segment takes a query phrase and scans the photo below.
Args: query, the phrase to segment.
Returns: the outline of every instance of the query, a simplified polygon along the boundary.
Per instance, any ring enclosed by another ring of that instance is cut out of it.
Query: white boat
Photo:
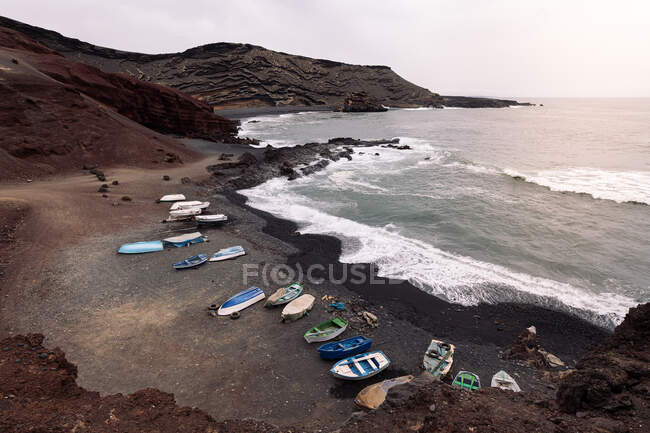
[[[195,218],[198,224],[213,224],[225,222],[228,220],[228,216],[221,214],[211,214],[209,215],[196,215]]]
[[[314,296],[308,294],[304,294],[288,303],[284,308],[281,314],[282,320],[295,320],[299,319],[307,314],[313,307],[315,300]]]
[[[383,351],[374,351],[353,356],[337,362],[330,370],[334,376],[342,379],[353,380],[362,380],[373,376],[379,373],[385,369],[390,365],[390,361]]]
[[[192,244],[205,242],[206,238],[199,232],[187,233],[189,234],[180,235],[163,239],[163,243],[166,245],[172,245],[178,247],[186,246]]]
[[[205,208],[209,207],[210,203],[209,202],[193,201],[178,201],[173,204],[170,208],[171,211],[184,209],[195,208],[205,209]]]
[[[225,260],[245,255],[245,250],[240,246],[234,246],[228,248],[222,249],[215,253],[213,255],[209,260],[209,261],[213,262]]]
[[[169,195],[166,195],[160,198],[159,202],[172,202],[185,200],[187,198],[182,194],[173,194]]]
[[[202,210],[201,208],[195,207],[197,208],[182,209],[170,211],[170,216],[175,217],[182,217],[193,216],[201,214]]]
[[[218,315],[228,315],[242,310],[255,303],[264,299],[265,295],[263,291],[257,287],[252,287],[242,291],[227,300],[218,310]]]
[[[495,374],[492,378],[491,383],[491,387],[496,387],[504,390],[508,390],[516,392],[520,392],[521,390],[519,386],[513,378],[507,373],[503,369]]]

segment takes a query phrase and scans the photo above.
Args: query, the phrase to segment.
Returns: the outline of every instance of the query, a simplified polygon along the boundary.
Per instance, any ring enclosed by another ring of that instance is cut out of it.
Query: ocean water
[[[381,276],[405,279],[429,293],[466,306],[484,302],[511,302],[532,303],[574,313],[602,326],[612,327],[621,321],[630,307],[650,299],[650,99],[549,99],[540,101],[544,107],[515,107],[500,109],[392,109],[385,113],[352,114],[317,112],[264,116],[243,120],[242,133],[274,146],[290,146],[342,136],[369,139],[398,137],[413,150],[377,148],[358,149],[352,161],[341,160],[312,176],[292,181],[274,179],[244,192],[252,206],[298,223],[300,232],[336,235],[343,242],[342,262],[376,262]]]

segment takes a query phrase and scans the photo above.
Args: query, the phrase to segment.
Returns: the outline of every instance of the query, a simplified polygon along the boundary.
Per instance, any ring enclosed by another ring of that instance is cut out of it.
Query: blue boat
[[[205,263],[209,260],[206,254],[200,254],[176,263],[173,263],[172,266],[177,270],[192,268],[196,267]]]
[[[362,336],[356,336],[344,340],[326,343],[317,349],[321,358],[327,360],[333,360],[345,358],[350,356],[368,351],[372,344],[372,340]]]
[[[161,251],[163,250],[163,245],[162,241],[141,241],[143,242],[128,243],[123,245],[119,248],[118,253],[125,254],[134,254]]]
[[[390,365],[390,359],[381,351],[375,351],[373,352],[368,352],[352,356],[339,361],[332,367],[330,371],[335,377],[348,380],[362,380],[373,376],[379,373],[385,369]]]
[[[242,310],[265,298],[264,292],[259,287],[252,287],[238,293],[222,304],[218,311],[218,315],[228,315]]]

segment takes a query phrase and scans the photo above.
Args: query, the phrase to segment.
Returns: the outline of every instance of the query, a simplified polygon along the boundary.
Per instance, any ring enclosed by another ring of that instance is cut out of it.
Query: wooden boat
[[[447,374],[452,365],[455,346],[438,340],[432,340],[425,354],[423,362],[424,369],[435,376],[443,376]]]
[[[279,289],[270,296],[267,300],[265,304],[266,307],[271,307],[288,303],[295,299],[302,294],[303,290],[303,284],[296,282],[294,282],[286,286]]]
[[[185,200],[186,197],[182,194],[173,194],[169,195],[165,195],[163,196],[158,200],[161,202],[169,202],[180,201]]]
[[[192,201],[179,201],[172,204],[170,208],[170,211],[186,209],[195,208],[204,209],[210,206],[210,202]]]
[[[192,208],[182,209],[170,211],[170,216],[173,217],[184,217],[193,216],[201,214],[202,210],[201,208],[195,207],[196,208]]]
[[[163,251],[163,242],[159,240],[157,241],[146,241],[131,243],[124,244],[118,249],[118,253],[125,254],[135,254],[152,252],[159,251]]]
[[[372,344],[372,340],[362,336],[356,336],[344,340],[327,343],[321,346],[317,349],[321,358],[325,360],[333,360],[345,358],[356,354],[365,352],[369,350]]]
[[[281,315],[283,321],[290,320],[297,320],[306,315],[313,307],[315,300],[314,296],[307,294],[303,294],[303,295],[295,299],[287,304],[284,308]]]
[[[222,249],[212,255],[212,256],[209,260],[212,262],[225,260],[230,259],[244,255],[245,255],[245,251],[243,247],[239,246],[234,246],[224,249]]]
[[[520,392],[521,390],[519,386],[513,378],[507,373],[503,369],[495,374],[492,378],[491,383],[491,387],[496,387],[505,390],[509,390],[515,392]]]
[[[480,388],[480,381],[479,376],[475,374],[467,371],[461,371],[457,373],[457,374],[452,383],[452,386],[455,387],[468,390],[475,390]]]
[[[390,359],[381,351],[376,351],[359,354],[339,361],[331,368],[330,372],[336,377],[348,380],[362,380],[373,376],[379,373],[385,369],[390,365]]]
[[[334,318],[318,325],[308,330],[304,335],[304,337],[308,343],[326,341],[336,337],[344,332],[348,325],[346,321],[340,318]]]
[[[177,270],[192,268],[199,266],[207,262],[208,258],[206,254],[200,254],[176,263],[173,263],[172,266]]]
[[[205,242],[206,238],[199,232],[187,233],[189,234],[180,235],[163,239],[163,243],[168,246],[182,247],[193,244]]]
[[[228,221],[228,216],[221,214],[212,214],[208,215],[197,215],[194,217],[197,223],[201,225],[205,225],[222,223]]]
[[[259,287],[251,287],[238,293],[224,302],[218,310],[218,315],[228,315],[240,311],[257,302],[265,298],[265,294]]]
[[[375,411],[385,400],[388,392],[393,387],[405,384],[413,380],[415,376],[409,375],[385,380],[381,382],[371,385],[365,388],[358,393],[354,401],[358,406],[367,408]]]

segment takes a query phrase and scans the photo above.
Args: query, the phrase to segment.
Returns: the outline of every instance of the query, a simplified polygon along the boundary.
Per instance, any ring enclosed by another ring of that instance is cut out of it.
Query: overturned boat
[[[159,240],[157,241],[144,241],[124,244],[118,249],[118,253],[123,254],[135,254],[152,252],[161,251],[163,250],[163,242]]]
[[[170,195],[166,195],[162,196],[159,200],[161,202],[172,202],[185,200],[187,198],[182,194],[172,194]]]
[[[186,234],[167,238],[163,239],[164,245],[169,246],[180,247],[187,246],[193,244],[205,242],[206,238],[199,232],[194,232]]]
[[[223,223],[228,221],[228,216],[221,214],[212,214],[208,215],[197,215],[194,217],[197,223],[201,225],[209,225]]]
[[[213,262],[226,260],[245,255],[246,254],[244,248],[240,246],[235,246],[223,249],[222,249],[213,254],[209,261]]]
[[[169,212],[171,217],[176,217],[174,218],[183,217],[190,217],[201,214],[202,213],[202,209],[197,207],[192,207],[194,208],[181,209],[177,210],[173,210]]]
[[[218,311],[218,315],[229,315],[233,313],[238,312],[264,299],[265,295],[261,289],[257,287],[251,287],[238,293],[230,298],[219,307]]]
[[[186,209],[195,208],[205,209],[205,208],[209,207],[210,203],[209,202],[193,201],[179,201],[172,204],[170,208],[170,211]]]
[[[414,379],[413,375],[408,375],[385,380],[369,386],[360,391],[357,395],[354,401],[358,406],[367,408],[375,411],[385,400],[388,392],[391,388],[408,383]]]
[[[303,295],[295,299],[287,304],[282,311],[281,316],[283,321],[291,320],[291,321],[300,319],[302,317],[308,314],[313,307],[315,300],[314,296],[307,294],[303,294]]]

